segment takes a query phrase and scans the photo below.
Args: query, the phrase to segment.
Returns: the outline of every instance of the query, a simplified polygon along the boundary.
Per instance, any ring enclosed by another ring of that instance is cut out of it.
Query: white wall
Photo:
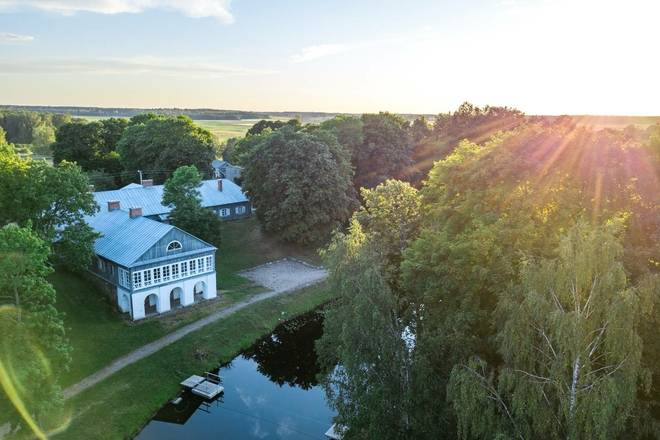
[[[137,291],[132,294],[133,320],[138,320],[145,317],[145,300],[149,295],[154,294],[159,298],[156,307],[158,313],[163,313],[170,310],[170,294],[172,290],[178,287],[182,289],[181,302],[182,306],[188,306],[194,303],[194,287],[197,282],[202,281],[207,285],[203,297],[205,299],[211,299],[217,297],[216,282],[216,273],[212,272],[181,280],[180,281]],[[118,304],[120,304],[120,292],[121,288],[117,288],[117,294]],[[121,310],[127,313],[131,310]]]

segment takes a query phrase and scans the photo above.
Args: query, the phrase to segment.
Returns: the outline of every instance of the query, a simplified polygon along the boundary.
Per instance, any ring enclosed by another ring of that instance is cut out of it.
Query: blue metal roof
[[[164,236],[174,228],[174,226],[152,220],[142,217],[130,218],[128,211],[118,210],[109,211],[103,208],[94,216],[85,217],[86,222],[96,231],[103,235],[95,241],[94,248],[96,254],[126,267],[130,267],[135,261],[154,245]]]
[[[145,187],[135,184],[131,184],[117,190],[95,192],[94,197],[101,210],[107,207],[107,201],[118,200],[122,209],[127,209],[131,207],[141,207],[144,216],[150,216],[167,214],[173,209],[161,204],[163,193],[163,185],[156,185],[149,187]],[[223,190],[219,192],[217,179],[203,181],[199,188],[201,196],[201,203],[203,207],[213,207],[249,201],[238,185],[227,179],[222,179]]]

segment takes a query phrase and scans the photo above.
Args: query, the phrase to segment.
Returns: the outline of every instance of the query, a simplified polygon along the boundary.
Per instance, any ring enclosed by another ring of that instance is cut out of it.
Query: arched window
[[[167,252],[175,251],[178,250],[182,249],[182,246],[180,242],[175,240],[176,241],[171,241],[167,246]]]

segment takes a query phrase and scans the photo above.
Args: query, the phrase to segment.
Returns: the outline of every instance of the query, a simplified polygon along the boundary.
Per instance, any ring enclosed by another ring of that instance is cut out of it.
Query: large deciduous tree
[[[400,291],[398,280],[402,250],[417,236],[420,201],[417,191],[407,183],[390,180],[371,190],[363,189],[364,206],[354,214],[347,233],[336,233],[327,249],[322,252],[323,259],[330,272],[330,284],[340,299],[327,307],[323,335],[318,344],[321,362],[329,372],[322,381],[331,403],[338,411],[337,421],[348,428],[344,438],[405,438],[414,436],[414,409],[415,382],[414,361],[416,316]],[[338,361],[339,367],[333,368]]]
[[[389,178],[397,178],[403,176],[411,165],[412,144],[407,129],[408,124],[406,120],[396,115],[388,113],[381,113],[377,114],[362,114],[363,132],[363,144],[353,153],[353,163],[355,167],[355,184],[356,188],[365,187],[370,188]]]
[[[64,160],[77,163],[84,171],[102,170],[109,174],[121,172],[122,167],[119,161],[119,156],[116,150],[119,140],[128,125],[128,120],[120,118],[110,118],[102,121],[87,123],[83,121],[76,121],[64,124],[57,130],[56,141],[52,146],[54,163],[58,163]]]
[[[168,175],[179,167],[186,165],[194,165],[199,170],[209,170],[211,161],[216,157],[216,147],[213,135],[208,131],[194,124],[192,120],[184,115],[174,118],[158,116],[146,118],[143,123],[134,123],[125,130],[118,144],[118,150],[121,162],[126,170],[136,171],[140,169]]]
[[[621,260],[622,247],[609,226],[593,227],[581,222],[571,229],[561,241],[556,259],[526,262],[522,268],[521,282],[504,291],[497,308],[497,315],[500,319],[496,339],[502,362],[495,370],[489,371],[484,361],[477,358],[454,368],[449,388],[449,396],[455,408],[461,438],[480,438],[499,435],[520,438],[576,439],[581,438],[616,439],[626,428],[626,423],[634,408],[638,382],[645,377],[640,364],[642,349],[638,328],[641,315],[640,302],[649,303],[638,296],[641,291],[630,288]]]
[[[218,247],[221,239],[221,220],[214,212],[201,206],[201,196],[199,190],[202,178],[198,170],[193,166],[182,166],[175,171],[165,183],[163,197],[163,204],[175,208],[170,212],[169,219],[172,224]]]
[[[84,221],[84,216],[96,213],[97,206],[89,190],[89,183],[86,176],[77,165],[64,161],[53,167],[44,162],[21,158],[9,151],[0,155],[0,224],[16,223],[22,226],[30,226],[44,240],[62,250],[55,254],[64,260],[69,268],[75,270],[83,270],[91,263],[92,248],[96,235]]]
[[[48,263],[49,248],[48,243],[39,238],[30,228],[22,228],[15,224],[10,224],[0,228],[0,297],[4,306],[0,306],[0,354],[1,382],[4,396],[0,401],[3,414],[8,414],[14,427],[21,426],[29,432],[39,425],[39,419],[53,410],[62,401],[58,381],[60,374],[68,369],[71,349],[65,336],[63,317],[55,308],[55,291],[45,278],[52,270]],[[26,410],[21,414],[21,407]]]
[[[338,143],[333,135],[322,131],[311,133],[295,132],[292,128],[286,127],[273,132],[258,145],[248,159],[245,168],[243,187],[257,211],[257,216],[265,230],[279,235],[283,240],[301,243],[313,243],[323,241],[334,228],[347,220],[355,204],[355,195],[351,182],[352,174],[348,152]]]

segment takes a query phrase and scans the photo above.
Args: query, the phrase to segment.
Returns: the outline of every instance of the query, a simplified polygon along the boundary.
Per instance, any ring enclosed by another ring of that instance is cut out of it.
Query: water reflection
[[[219,370],[226,391],[218,400],[208,402],[190,393],[183,393],[181,403],[165,405],[136,438],[139,439],[224,438],[287,439],[324,438],[323,434],[331,424],[333,414],[327,405],[324,392],[315,381],[319,370],[313,344],[322,334],[322,314],[310,313],[278,326],[272,334],[260,340],[226,366]]]

